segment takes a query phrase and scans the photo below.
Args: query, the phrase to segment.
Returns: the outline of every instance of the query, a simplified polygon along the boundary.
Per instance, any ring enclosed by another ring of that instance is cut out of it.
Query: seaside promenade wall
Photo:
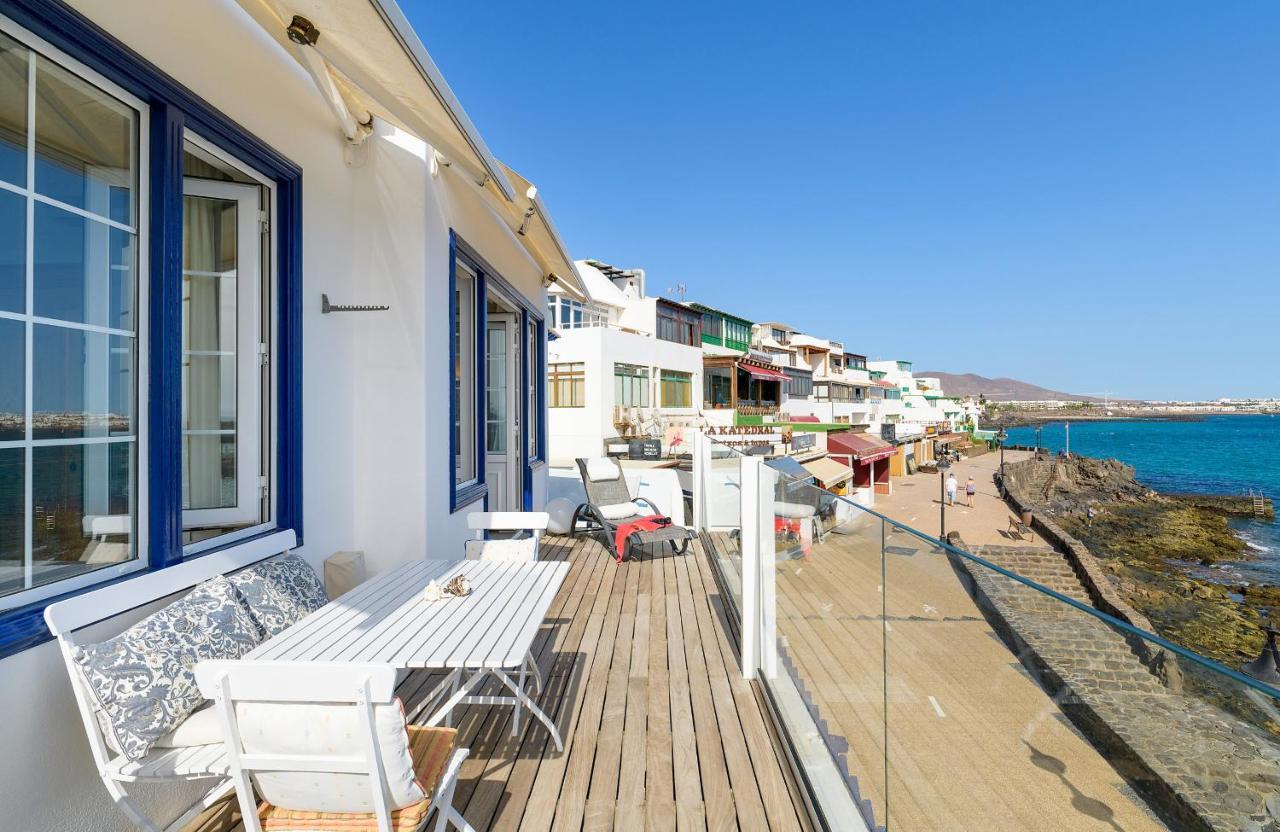
[[[1149,619],[1126,602],[1087,547],[1063,529],[1049,517],[1042,503],[1035,497],[1053,477],[1055,467],[1064,463],[1055,459],[1029,459],[1005,464],[1003,483],[998,472],[996,477],[1010,506],[1019,514],[1029,510],[1032,514],[1032,526],[1048,542],[1066,557],[1096,608],[1147,632],[1155,632]],[[1130,641],[1135,653],[1174,692],[1181,691],[1182,679],[1177,661],[1162,648],[1154,647],[1144,640],[1134,637]]]

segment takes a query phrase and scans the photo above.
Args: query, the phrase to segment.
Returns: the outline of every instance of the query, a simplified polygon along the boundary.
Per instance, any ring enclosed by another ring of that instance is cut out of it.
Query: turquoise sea
[[[1073,453],[1102,458],[1115,458],[1134,466],[1138,480],[1159,491],[1237,495],[1259,490],[1280,504],[1280,415],[1209,416],[1197,421],[1074,422],[1070,424],[1070,449]],[[1260,557],[1258,565],[1274,576],[1280,576],[1280,524],[1243,520],[1232,523]],[[1064,422],[1044,424],[1040,444],[1054,452],[1065,447],[1067,431]],[[1035,427],[1011,428],[1009,444],[1034,445],[1037,439]]]

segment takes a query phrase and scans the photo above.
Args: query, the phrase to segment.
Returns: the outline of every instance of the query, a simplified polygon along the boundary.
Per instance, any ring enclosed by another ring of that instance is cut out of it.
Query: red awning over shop
[[[870,381],[870,385],[882,388],[895,389],[898,385],[892,382],[882,379]]]
[[[893,455],[896,450],[894,446],[878,438],[864,433],[844,432],[832,432],[827,434],[828,454],[849,455],[864,463],[889,457]]]
[[[820,419],[816,416],[812,415],[790,415],[786,418],[793,423],[820,423]]]
[[[743,363],[737,365],[755,378],[768,381],[788,381],[788,376],[781,372],[774,370]]]

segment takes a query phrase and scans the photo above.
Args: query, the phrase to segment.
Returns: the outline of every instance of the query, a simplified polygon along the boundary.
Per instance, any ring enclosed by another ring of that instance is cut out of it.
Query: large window
[[[657,335],[659,339],[690,346],[699,346],[701,342],[701,324],[702,316],[682,306],[659,299],[657,303]]]
[[[461,258],[454,257],[454,273],[452,367],[453,452],[454,456],[453,475],[455,494],[465,487],[479,482],[479,457],[476,435],[477,369],[476,350],[481,306],[478,300],[478,275],[471,265]]]
[[[548,297],[548,308],[550,325],[563,330],[581,328],[603,327],[607,324],[608,315],[605,309],[557,294],[553,294]]]
[[[746,322],[729,319],[724,319],[724,336],[725,346],[745,351],[750,347],[750,325]]]
[[[548,368],[548,383],[551,396],[549,406],[554,408],[563,407],[585,407],[585,377],[584,364],[580,362],[571,363],[551,363]]]
[[[661,373],[661,391],[660,398],[661,406],[665,408],[687,408],[692,407],[692,373],[663,369]]]
[[[788,377],[786,391],[789,397],[796,398],[808,398],[814,393],[814,385],[811,373],[785,367],[784,372]]]
[[[0,595],[4,606],[25,602],[102,577],[91,572],[117,573],[140,567],[139,455],[141,379],[138,358],[145,345],[141,311],[143,182],[140,177],[147,119],[142,104],[91,73],[74,72],[67,66],[0,33]]]
[[[734,369],[730,367],[704,367],[704,403],[706,407],[716,409],[729,408],[733,406],[733,377]]]
[[[649,387],[650,377],[649,368],[635,365],[620,363],[615,363],[614,368],[615,398],[615,405],[629,407],[648,407],[650,399]]]

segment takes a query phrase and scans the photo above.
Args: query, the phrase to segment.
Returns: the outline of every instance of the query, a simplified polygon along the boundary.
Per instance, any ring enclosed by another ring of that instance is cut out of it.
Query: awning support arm
[[[366,112],[359,120],[353,115],[347,103],[330,74],[328,65],[318,53],[312,44],[297,44],[294,49],[300,63],[311,77],[326,102],[335,115],[348,142],[355,145],[361,144],[372,132],[372,116]],[[290,26],[290,35],[292,40],[293,25]],[[295,24],[300,18],[294,17]]]

